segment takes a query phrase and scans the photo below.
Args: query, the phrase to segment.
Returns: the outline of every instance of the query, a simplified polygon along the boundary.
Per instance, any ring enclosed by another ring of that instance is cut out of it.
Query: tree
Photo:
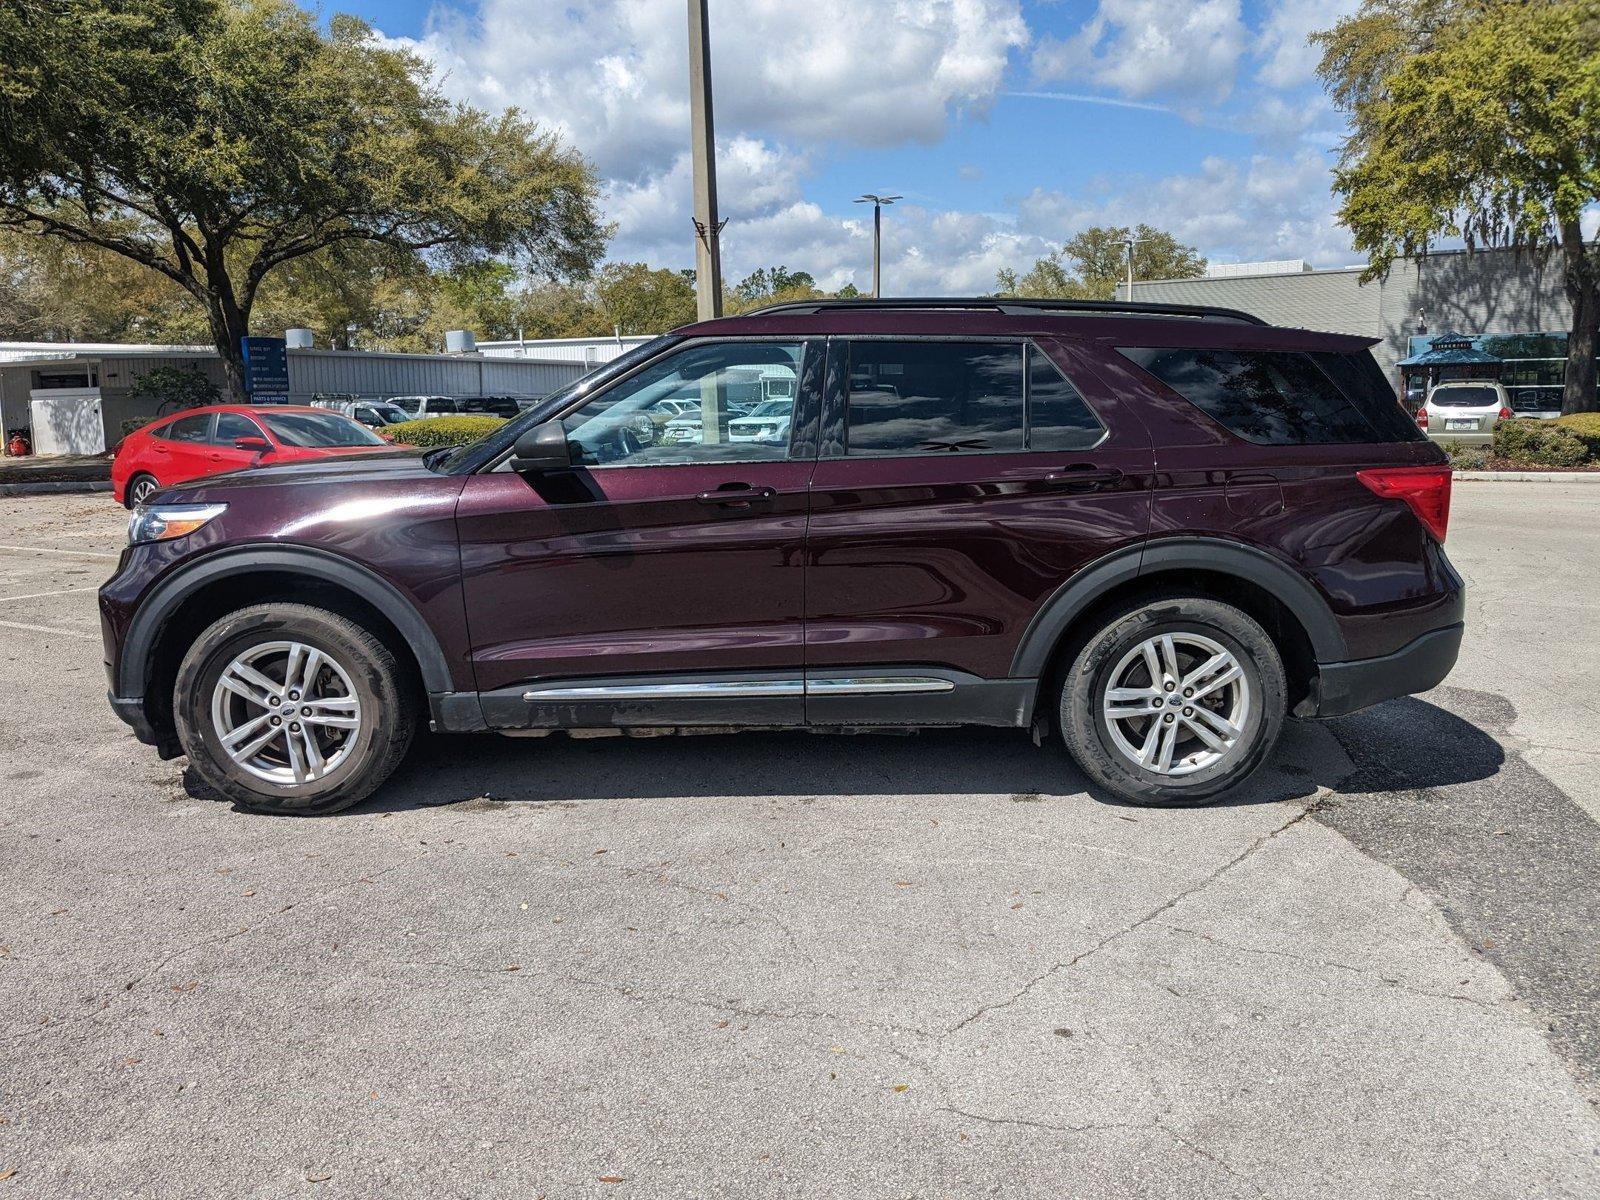
[[[663,268],[652,270],[647,264],[614,262],[604,265],[598,273],[593,288],[598,319],[606,326],[599,332],[608,333],[618,330],[624,334],[657,334],[694,321],[696,317],[696,297],[692,273]]]
[[[997,289],[1000,295],[1046,298],[1094,299],[1114,299],[1117,285],[1127,277],[1127,239],[1134,239],[1133,262],[1135,279],[1169,279],[1192,278],[1203,274],[1207,261],[1192,247],[1181,244],[1170,234],[1142,223],[1135,227],[1091,227],[1075,235],[1058,252],[1039,260],[1023,275],[1004,268],[997,275]]]
[[[1313,38],[1323,50],[1319,72],[1334,102],[1349,115],[1351,126],[1335,176],[1341,219],[1352,231],[1355,246],[1370,256],[1364,279],[1384,275],[1396,258],[1420,256],[1437,239],[1461,238],[1471,251],[1483,245],[1515,249],[1541,256],[1560,251],[1564,289],[1572,308],[1563,400],[1564,413],[1596,410],[1596,354],[1600,317],[1600,256],[1582,237],[1582,213],[1600,198],[1600,0],[1366,0],[1356,14]]]
[[[585,273],[599,255],[605,232],[596,213],[597,180],[586,161],[513,110],[495,115],[447,101],[430,80],[426,61],[381,42],[357,19],[336,15],[324,36],[312,15],[281,0],[14,0],[0,8],[0,223],[111,251],[166,277],[201,304],[235,400],[245,396],[241,342],[264,281],[278,268],[339,245],[370,243],[429,256],[445,265],[502,256],[549,275]]]
[[[160,416],[175,409],[194,408],[216,403],[218,399],[218,391],[201,369],[195,366],[169,364],[155,367],[141,376],[130,390],[131,399],[155,405]]]
[[[771,304],[818,298],[824,294],[816,288],[814,276],[804,271],[792,271],[785,266],[780,265],[757,269],[734,286],[725,303],[725,310],[734,314],[745,312]]]

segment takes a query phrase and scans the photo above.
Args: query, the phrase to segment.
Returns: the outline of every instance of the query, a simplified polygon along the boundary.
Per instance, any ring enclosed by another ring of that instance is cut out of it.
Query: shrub
[[[1480,470],[1488,466],[1488,447],[1449,442],[1442,444],[1452,467],[1459,470]]]
[[[163,365],[154,368],[137,379],[130,390],[130,399],[158,406],[166,406],[168,410],[198,407],[219,403],[219,391],[209,380],[203,370],[193,366]]]
[[[506,423],[504,419],[490,416],[454,416],[422,419],[398,423],[385,427],[384,432],[390,435],[396,444],[425,448],[464,446],[479,441]]]
[[[1600,462],[1600,413],[1577,413],[1557,419],[1553,424],[1571,432],[1585,444],[1591,460]]]
[[[1496,424],[1492,447],[1496,457],[1527,465],[1564,468],[1580,466],[1590,461],[1590,449],[1577,434],[1555,422],[1524,419],[1517,419]]]

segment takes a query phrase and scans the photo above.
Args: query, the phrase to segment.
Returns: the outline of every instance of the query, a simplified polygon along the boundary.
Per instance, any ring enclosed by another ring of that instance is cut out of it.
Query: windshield
[[[774,400],[762,403],[749,413],[747,419],[763,418],[788,415],[792,408],[792,401],[787,400],[781,401]]]
[[[1431,402],[1438,407],[1492,407],[1498,404],[1497,394],[1493,386],[1464,386],[1462,387],[1439,387],[1432,393]]]
[[[282,445],[303,448],[386,446],[385,442],[359,423],[340,415],[326,412],[265,412],[257,414]]]
[[[607,362],[532,406],[481,440],[453,451],[450,455],[428,463],[431,468],[445,474],[467,473],[489,463],[511,447],[522,433],[596,388],[628,372],[681,340],[677,335],[661,336]]]
[[[410,416],[408,412],[397,404],[387,403],[371,406],[373,411],[384,421],[388,423],[398,423],[408,420]]]

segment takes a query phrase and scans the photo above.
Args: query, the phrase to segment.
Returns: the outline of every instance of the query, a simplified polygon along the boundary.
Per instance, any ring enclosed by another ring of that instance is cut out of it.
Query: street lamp
[[[854,203],[872,203],[874,207],[873,248],[873,273],[872,296],[875,300],[880,297],[881,274],[881,209],[904,197],[897,195],[880,195],[868,193],[857,199]]]
[[[1148,239],[1135,238],[1131,234],[1123,239],[1126,252],[1127,274],[1127,300],[1130,304],[1133,300],[1134,278],[1134,248],[1137,244],[1141,244]]]

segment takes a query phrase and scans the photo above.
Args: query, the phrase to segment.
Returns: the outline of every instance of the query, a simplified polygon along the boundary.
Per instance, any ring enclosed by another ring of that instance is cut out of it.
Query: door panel
[[[803,555],[812,459],[783,458],[783,447],[768,461],[736,461],[740,455],[764,452],[723,442],[701,452],[726,456],[728,461],[674,463],[671,454],[694,456],[695,448],[636,444],[652,434],[620,401],[611,419],[624,441],[596,448],[594,426],[569,416],[569,441],[591,465],[531,481],[505,470],[470,477],[458,507],[465,598],[478,686],[484,693],[548,680],[646,676],[665,673],[735,673],[792,669],[797,679],[803,664]],[[815,428],[803,415],[821,387],[821,346],[807,358],[797,397],[795,428]],[[799,723],[804,699],[796,693],[761,699],[762,720]],[[644,701],[628,701],[642,724],[650,714]],[[609,394],[604,391],[585,404],[603,413]],[[682,384],[659,371],[664,389]],[[626,465],[630,456],[651,465]]]
[[[844,357],[833,351],[823,422],[823,453],[812,482],[813,505],[807,545],[806,647],[808,668],[872,664],[922,664],[952,668],[990,679],[1006,677],[1020,638],[1039,605],[1078,570],[1107,552],[1142,539],[1148,528],[1153,463],[1149,435],[1068,345],[1035,342],[1075,385],[1107,429],[1103,442],[1089,449],[843,458],[848,437],[837,429],[845,402]],[[826,719],[814,705],[808,719]]]

